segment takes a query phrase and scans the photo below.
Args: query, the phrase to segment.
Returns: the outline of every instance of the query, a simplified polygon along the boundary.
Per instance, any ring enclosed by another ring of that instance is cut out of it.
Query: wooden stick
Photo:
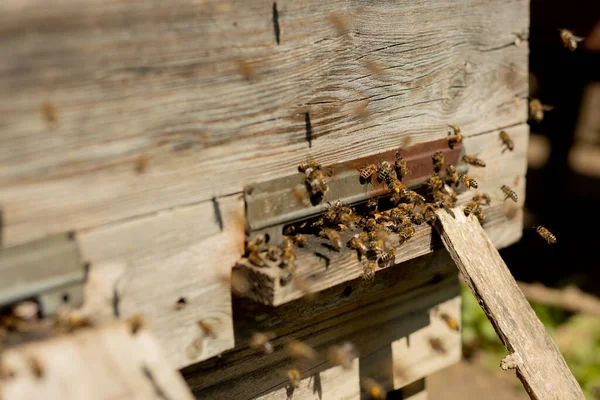
[[[531,283],[517,282],[520,288],[526,297],[530,300],[541,304],[559,307],[573,312],[595,316],[600,316],[600,299],[592,295],[586,293],[574,286],[568,286],[562,289],[549,288],[539,283]]]
[[[516,368],[517,375],[532,399],[585,399],[583,393],[559,351],[516,283],[498,252],[477,220],[474,216],[466,217],[460,208],[453,209],[456,219],[443,210],[437,211],[438,219],[437,228],[444,244],[497,333],[510,354],[500,363],[503,369]]]

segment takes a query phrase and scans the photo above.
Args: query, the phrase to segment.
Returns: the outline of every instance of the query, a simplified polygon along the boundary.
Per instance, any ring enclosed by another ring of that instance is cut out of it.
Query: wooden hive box
[[[372,377],[389,390],[410,386],[424,397],[423,377],[460,359],[460,334],[441,323],[440,312],[461,316],[456,267],[441,249],[439,238],[425,224],[398,250],[392,267],[380,270],[372,282],[361,278],[363,265],[352,251],[330,252],[327,265],[307,252],[298,254],[298,275],[316,277],[317,299],[308,302],[299,287],[271,285],[268,299],[233,297],[229,276],[243,255],[247,224],[244,188],[297,174],[298,164],[311,158],[325,165],[336,165],[398,149],[409,136],[413,146],[448,138],[448,123],[461,126],[465,151],[486,161],[486,168],[471,167],[468,172],[493,199],[483,226],[497,248],[508,246],[521,238],[527,151],[528,44],[524,38],[529,27],[528,0],[451,1],[316,1],[212,0],[56,1],[49,8],[43,0],[3,0],[0,14],[0,175],[1,243],[4,248],[25,245],[57,233],[74,232],[82,259],[88,263],[83,309],[101,324],[141,313],[172,369],[180,369],[197,398],[285,398],[289,360],[281,349],[290,338],[305,340],[319,352],[319,357],[301,369],[303,379],[295,397],[360,398],[363,378]],[[323,357],[328,346],[353,341],[360,355],[349,370],[331,366]],[[276,331],[275,352],[266,356],[247,346],[251,333],[260,330]],[[272,272],[260,270],[244,275],[261,294]],[[519,196],[517,204],[504,201],[501,184],[510,185]],[[506,130],[514,140],[514,151],[503,151],[499,131]],[[428,344],[432,337],[442,338],[447,351],[436,353]],[[217,335],[204,336],[197,321],[210,321]],[[459,205],[471,200],[473,190],[460,193]]]

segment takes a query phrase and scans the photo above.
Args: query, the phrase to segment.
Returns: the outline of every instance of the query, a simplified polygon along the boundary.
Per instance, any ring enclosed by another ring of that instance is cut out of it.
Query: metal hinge
[[[75,307],[80,306],[83,302],[83,286],[86,276],[86,265],[83,261],[73,234],[58,234],[28,243],[0,250],[0,307],[4,307],[26,299],[36,299],[40,302],[41,313],[45,316],[53,315],[59,305],[64,304]]]

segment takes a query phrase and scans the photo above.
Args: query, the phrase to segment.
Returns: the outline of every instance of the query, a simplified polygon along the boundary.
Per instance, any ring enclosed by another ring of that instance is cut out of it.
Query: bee
[[[352,360],[357,357],[357,352],[354,346],[349,342],[345,342],[341,345],[331,346],[327,351],[327,358],[330,363],[334,366],[340,366],[344,369],[349,370],[352,368]]]
[[[413,226],[407,226],[409,227],[404,227],[398,234],[400,238],[400,242],[402,243],[409,239],[415,234],[415,230]]]
[[[388,185],[388,189],[394,193],[399,194],[404,187],[404,186],[398,179],[394,178],[393,178],[389,181]]]
[[[380,400],[384,400],[387,398],[387,394],[381,385],[371,378],[364,378],[361,383],[364,391],[368,393],[373,399]]]
[[[283,250],[281,257],[281,266],[285,267],[293,264],[296,258],[295,249],[292,245],[291,247],[284,247]]]
[[[463,211],[466,217],[474,213],[476,209],[480,208],[479,207],[479,205],[477,202],[473,201],[471,201],[466,204],[463,210]]]
[[[436,337],[430,337],[428,341],[431,348],[435,351],[441,354],[447,354],[447,350],[446,347],[441,339]]]
[[[238,71],[246,80],[251,81],[255,79],[257,75],[256,69],[249,63],[246,61],[242,60],[238,60],[237,64],[238,68]]]
[[[464,156],[463,157],[463,161],[468,164],[475,166],[481,167],[485,167],[486,165],[486,163],[482,160],[474,156],[466,155]]]
[[[399,152],[396,152],[395,159],[395,168],[397,176],[400,180],[405,177],[408,173],[409,172],[406,161],[404,159],[400,154]]]
[[[292,368],[287,371],[287,375],[290,383],[290,386],[294,388],[298,388],[300,385],[301,379],[301,375],[298,369],[294,368]]]
[[[355,235],[349,240],[348,244],[350,248],[356,250],[360,255],[365,256],[368,252],[368,248],[365,244],[359,237],[359,235]]]
[[[399,191],[397,192],[393,192],[393,194],[389,199],[392,204],[397,204],[404,200],[404,199],[411,200],[411,191],[405,187],[403,186],[399,187]]]
[[[442,189],[444,185],[442,181],[439,176],[435,173],[428,177],[426,184],[429,190],[433,192],[438,191]]]
[[[307,182],[311,192],[312,196],[319,194],[324,195],[329,189],[329,188],[325,180],[325,175],[322,170],[316,169],[311,172],[307,177],[306,183]]]
[[[249,344],[251,348],[256,349],[261,348],[265,354],[271,354],[273,351],[273,346],[270,341],[275,337],[275,334],[271,332],[254,332],[250,339]]]
[[[389,162],[385,160],[379,163],[378,168],[377,176],[379,181],[382,181],[387,182],[391,181],[393,177],[394,172],[391,167]]]
[[[375,164],[371,164],[366,167],[360,170],[360,176],[361,182],[366,182],[370,181],[373,175],[377,173],[378,169],[376,165]]]
[[[533,120],[537,122],[541,122],[544,118],[544,112],[552,110],[553,108],[552,106],[544,105],[537,99],[531,99],[529,105],[530,116]]]
[[[448,184],[452,184],[456,186],[458,185],[459,179],[459,175],[458,175],[456,167],[454,165],[450,165],[446,167],[446,181]]]
[[[513,151],[514,149],[514,143],[512,139],[508,133],[506,131],[502,130],[501,132],[500,130],[499,136],[501,140],[504,147],[502,152],[506,151],[507,150]]]
[[[565,48],[567,48],[571,51],[575,51],[577,47],[579,42],[583,41],[584,39],[583,37],[575,36],[570,30],[564,29],[559,29],[561,39]]]
[[[459,179],[467,189],[475,188],[476,190],[478,187],[478,185],[476,181],[465,174],[462,174]]]
[[[339,233],[333,229],[329,228],[324,228],[320,230],[319,235],[321,237],[328,239],[331,245],[336,251],[340,251],[342,246],[342,242]]]
[[[308,238],[306,235],[302,234],[296,234],[293,239],[295,244],[300,247],[303,247],[307,245],[308,243]]]
[[[505,200],[509,198],[515,202],[518,202],[518,197],[516,193],[511,188],[506,185],[502,185],[501,188],[502,191],[505,195]]]
[[[64,309],[59,311],[55,314],[54,325],[58,330],[68,332],[72,332],[78,329],[93,326],[92,320],[76,311],[71,309]]]
[[[357,221],[361,218],[356,215],[344,213],[342,213],[339,218],[339,224],[340,228],[346,227],[352,230],[356,228],[356,225]]]
[[[144,318],[139,314],[135,314],[126,320],[127,324],[129,325],[131,334],[134,335],[138,333],[143,327],[145,323]]]
[[[442,313],[441,312],[440,317],[446,323],[449,328],[456,331],[460,331],[460,326],[457,320],[453,318],[453,317],[446,313]]]
[[[373,198],[374,199],[369,199],[365,206],[366,210],[367,213],[370,214],[376,213],[378,210],[378,200]]]
[[[307,192],[300,186],[301,187],[296,187],[291,189],[291,192],[294,197],[297,201],[298,203],[306,207],[310,207],[310,203],[307,197],[305,196]]]
[[[368,218],[365,224],[365,225],[364,229],[367,231],[372,231],[376,229],[377,225],[376,219],[372,218]]]
[[[477,217],[479,222],[482,223],[484,222],[485,216],[483,209],[480,207],[478,207],[474,210],[473,215],[475,215]]]
[[[246,246],[246,250],[248,253],[260,251],[267,241],[266,235],[264,234],[257,234],[252,241],[247,242]]]
[[[217,338],[217,334],[215,326],[213,322],[206,320],[199,320],[197,323],[199,327],[202,331],[205,337],[210,337],[211,339],[215,339]]]
[[[392,247],[386,251],[382,252],[378,257],[380,263],[386,264],[394,260],[396,255],[396,249]]]
[[[266,265],[265,261],[261,255],[256,251],[254,251],[249,254],[247,258],[249,262],[253,265],[257,267],[265,267]]]
[[[423,215],[426,223],[433,223],[437,220],[437,216],[435,212],[436,208],[432,204],[428,203],[430,204],[426,204],[424,209],[423,210]]]
[[[373,280],[376,272],[378,268],[378,264],[377,260],[369,260],[366,266],[364,266],[363,271],[363,278],[365,279],[369,279]]]
[[[282,250],[278,247],[270,245],[269,244],[267,251],[267,258],[272,261],[277,262],[281,261]]]
[[[455,125],[447,125],[451,128],[452,132],[453,133],[449,134],[448,143],[450,149],[453,149],[457,144],[462,143],[463,139],[463,136],[462,136],[460,127],[459,127]]]
[[[435,152],[432,156],[432,159],[434,172],[438,172],[443,168],[444,162],[444,155],[441,151],[437,151],[439,152]]]
[[[406,197],[413,203],[418,204],[424,204],[426,201],[425,197],[421,195],[416,192],[411,190]]]
[[[35,377],[37,379],[42,379],[45,373],[45,369],[41,362],[36,358],[31,357],[28,360],[29,369]]]
[[[350,29],[349,24],[348,18],[346,14],[341,12],[333,12],[327,16],[327,21],[333,26],[340,36],[348,34]]]
[[[140,155],[136,158],[135,163],[135,172],[138,174],[142,174],[146,172],[150,161],[150,157],[146,155]]]
[[[300,164],[298,167],[298,171],[307,175],[311,174],[313,170],[319,170],[322,168],[321,164],[320,164],[314,160],[310,160]]]
[[[391,211],[392,213],[396,211],[400,212],[401,213],[406,213],[410,211],[414,210],[414,204],[410,203],[401,203],[396,206],[396,208]]]
[[[286,346],[286,351],[291,358],[298,360],[303,360],[308,361],[316,359],[317,355],[316,351],[310,346],[300,341],[296,340],[291,340]]]
[[[324,226],[324,219],[321,217],[315,220],[315,221],[311,223],[310,228],[312,229],[316,229],[321,227]]]
[[[58,120],[57,113],[57,109],[54,104],[53,104],[49,102],[45,102],[41,105],[40,109],[42,114],[46,120],[46,121],[50,123],[54,123]]]
[[[424,223],[426,221],[421,213],[414,213],[411,218],[412,222],[417,225],[420,225]]]
[[[549,243],[547,244],[553,244],[557,243],[557,240],[555,235],[551,233],[548,229],[542,226],[538,226],[535,231],[544,239]]]
[[[478,193],[474,195],[472,199],[473,201],[479,203],[479,204],[484,203],[484,204],[489,206],[491,203],[491,197],[486,193]]]

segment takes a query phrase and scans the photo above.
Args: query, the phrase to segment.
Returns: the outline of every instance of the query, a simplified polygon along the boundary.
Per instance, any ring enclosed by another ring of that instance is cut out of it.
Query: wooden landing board
[[[167,211],[148,217],[144,217],[83,233],[78,236],[84,258],[92,263],[85,307],[92,317],[103,315],[125,317],[138,313],[143,315],[157,338],[173,368],[179,368],[214,356],[234,346],[231,303],[230,268],[242,254],[244,239],[243,201],[238,195],[220,198],[216,203],[211,201]],[[208,321],[216,331],[216,338],[205,337],[197,324],[200,320]],[[216,220],[217,208],[223,226]],[[185,303],[178,308],[178,303],[182,298]]]
[[[265,355],[240,343],[237,348],[212,359],[185,369],[183,373],[195,395],[204,398],[223,396],[227,398],[251,398],[268,390],[275,390],[286,385],[285,371],[292,365],[283,348],[284,344],[292,338],[301,340],[315,348],[319,355],[316,360],[310,362],[300,371],[314,373],[331,367],[324,358],[327,347],[346,341],[353,342],[360,355],[366,355],[429,324],[429,310],[436,305],[458,295],[458,282],[455,275],[429,274],[429,281],[407,291],[400,278],[402,270],[392,268],[383,271],[375,277],[376,292],[360,297],[342,307],[320,313],[317,305],[314,320],[307,317],[306,322],[290,331],[286,329],[285,315],[279,325],[277,315],[278,307],[273,309],[273,317],[255,314],[256,319],[265,322],[261,331],[272,330],[278,336],[272,342],[276,350],[271,354]],[[288,319],[296,309],[299,316],[310,315],[312,309],[311,303],[292,306],[290,302]],[[453,267],[443,253],[428,262],[439,263],[439,271]],[[338,290],[337,296],[343,296],[344,290],[343,284]],[[256,322],[260,327],[262,322]]]
[[[274,2],[262,0],[208,0],[203,2],[146,0],[85,1],[59,0],[46,8],[46,0],[3,0],[0,16],[1,55],[0,74],[0,202],[4,216],[3,244],[13,245],[58,232],[86,229],[242,191],[243,185],[292,173],[310,154],[326,165],[396,148],[404,136],[412,135],[417,143],[446,137],[448,123],[460,125],[466,137],[527,121],[527,101],[516,104],[514,99],[528,95],[528,46],[514,46],[515,34],[529,31],[529,0],[514,0],[417,2],[410,0],[387,2],[282,0],[276,2],[280,42],[275,41]],[[365,105],[370,116],[361,119],[360,105]]]
[[[471,167],[468,174],[478,182],[480,188],[464,192],[459,198],[461,205],[469,201],[476,192],[487,192],[492,199],[491,208],[485,207],[486,219],[484,226],[496,248],[503,248],[519,240],[522,232],[522,207],[524,203],[525,191],[526,156],[528,137],[528,125],[521,125],[508,129],[515,143],[515,151],[503,153],[498,130],[465,139],[465,148],[468,154],[477,156],[487,163],[485,168]],[[325,239],[316,238],[306,249],[297,249],[297,274],[303,282],[310,282],[310,291],[320,291],[338,284],[361,276],[367,260],[360,262],[355,251],[344,247],[340,253],[321,246],[328,243]],[[256,285],[244,295],[254,300],[265,304],[280,305],[301,297],[306,293],[306,289],[293,283],[283,286],[279,283],[280,269],[276,267],[272,268],[257,268],[244,261],[236,265],[237,270]],[[428,253],[441,244],[432,239],[431,228],[425,224],[417,228],[416,234],[404,244],[398,244],[397,235],[391,234],[391,242],[395,244],[397,252],[395,263],[397,264]],[[504,195],[500,189],[501,184],[507,184],[517,192],[520,200],[516,203],[504,201]],[[348,232],[342,238],[345,244],[354,232]]]
[[[517,375],[532,399],[584,399],[583,393],[559,351],[519,288],[503,260],[480,225],[473,216],[466,218],[459,208],[454,210],[456,220],[444,211],[438,211],[439,221],[439,231],[445,246],[458,267],[468,285],[476,297],[509,353],[503,364],[507,367],[516,368]]]
[[[163,358],[163,351],[148,330],[142,328],[133,335],[131,326],[126,323],[115,323],[104,327],[82,330],[75,333],[4,350],[1,359],[0,398],[14,400],[44,399],[51,400],[117,400],[126,399],[147,400],[154,399],[158,400],[171,399],[192,400],[193,397],[182,378]]]

